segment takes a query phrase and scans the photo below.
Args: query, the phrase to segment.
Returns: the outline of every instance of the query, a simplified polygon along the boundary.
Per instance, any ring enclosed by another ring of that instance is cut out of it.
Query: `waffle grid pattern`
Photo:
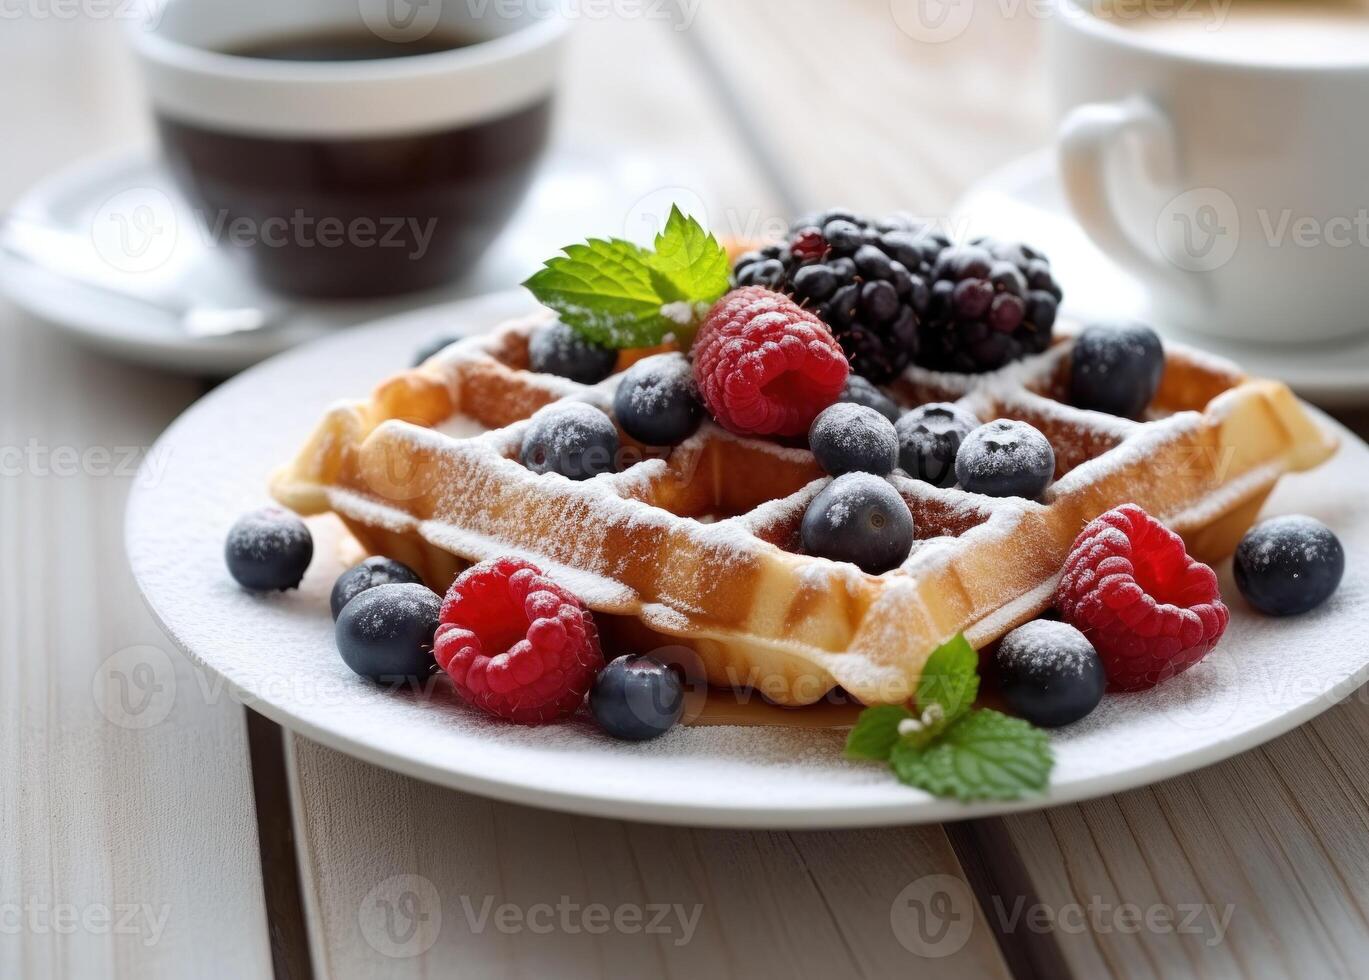
[[[600,613],[609,642],[639,649],[681,644],[695,651],[712,684],[752,688],[782,704],[809,704],[839,685],[864,703],[894,703],[908,698],[932,649],[961,629],[979,647],[1046,609],[1067,550],[1081,526],[1111,506],[1134,501],[1186,536],[1195,555],[1213,560],[1230,552],[1281,474],[1321,463],[1335,446],[1282,384],[1245,379],[1235,368],[1179,348],[1169,349],[1164,380],[1148,421],[1134,422],[1076,409],[1060,401],[1068,373],[1069,341],[994,374],[972,378],[910,370],[890,390],[903,407],[953,399],[984,421],[1002,417],[1027,421],[1043,431],[1057,452],[1057,479],[1039,502],[984,497],[895,475],[891,480],[913,512],[917,541],[904,565],[879,577],[798,551],[798,529],[804,509],[826,483],[808,450],[735,436],[708,422],[685,444],[665,453],[625,442],[622,470],[581,483],[529,472],[516,460],[527,418],[548,403],[573,397],[609,410],[619,374],[592,388],[525,370],[527,338],[544,318],[532,317],[457,343],[422,366],[384,382],[368,400],[333,407],[299,456],[275,475],[272,490],[282,502],[305,514],[335,511],[369,551],[406,561],[441,591],[464,563],[503,554],[519,554],[545,567]],[[644,352],[625,352],[620,369]]]

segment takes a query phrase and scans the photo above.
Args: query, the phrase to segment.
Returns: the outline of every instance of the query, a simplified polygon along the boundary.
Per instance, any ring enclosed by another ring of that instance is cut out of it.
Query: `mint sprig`
[[[650,250],[620,239],[590,239],[586,243],[567,246],[524,283],[539,301],[554,310],[568,326],[593,343],[617,349],[656,346],[672,335],[687,347],[706,310],[729,288],[727,251],[695,220],[673,207],[666,224]]]
[[[979,686],[977,654],[961,633],[932,653],[927,662],[914,699],[919,715],[900,705],[865,708],[846,741],[847,757],[888,762],[899,781],[939,796],[970,800],[982,799],[1007,800],[1045,789],[1054,761],[1047,734],[1027,722],[990,709],[971,708]]]

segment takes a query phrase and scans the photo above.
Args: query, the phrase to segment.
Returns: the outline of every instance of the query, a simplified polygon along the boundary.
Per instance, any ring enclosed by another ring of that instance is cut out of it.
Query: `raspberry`
[[[499,558],[475,565],[455,580],[441,605],[434,650],[437,663],[448,673],[463,699],[496,716],[525,725],[535,725],[558,720],[576,712],[604,662],[597,629],[589,611],[574,595],[544,576],[536,566],[514,558]]]
[[[795,436],[806,433],[817,414],[840,398],[850,369],[842,350],[823,322],[787,297],[758,285],[728,292],[710,311],[693,344],[694,374],[702,399],[714,418],[727,429],[740,434]]]
[[[1101,657],[1111,690],[1129,691],[1150,688],[1198,663],[1217,643],[1229,623],[1229,611],[1221,601],[1216,574],[1210,567],[1187,556],[1182,539],[1132,503],[1105,513],[1085,527],[1072,546],[1055,599],[1064,619],[1087,635]]]

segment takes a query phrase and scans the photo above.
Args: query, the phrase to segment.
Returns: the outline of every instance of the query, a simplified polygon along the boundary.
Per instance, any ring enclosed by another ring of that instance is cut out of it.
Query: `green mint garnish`
[[[726,251],[697,221],[673,207],[666,225],[650,250],[620,239],[596,239],[567,247],[524,283],[539,301],[554,310],[569,327],[591,342],[616,349],[655,346],[671,335],[687,346],[708,308],[727,291],[729,270]]]
[[[929,658],[916,694],[917,714],[900,705],[865,708],[847,739],[846,754],[849,758],[887,761],[900,781],[933,794],[965,800],[1016,798],[1045,789],[1054,761],[1047,734],[1027,722],[990,709],[971,708],[979,687],[978,656],[962,634],[937,649]]]
[[[847,757],[877,761],[888,761],[892,749],[899,740],[898,726],[901,721],[915,717],[910,711],[901,705],[885,705],[872,707],[863,710],[856,725],[848,735],[845,751]]]
[[[890,762],[900,781],[939,796],[952,796],[962,799],[1016,799],[1029,792],[1038,792],[1045,788],[1054,761],[1046,733],[1023,720],[989,709],[979,709],[970,712],[952,724],[926,747],[921,749],[902,742],[891,751]]]
[[[978,654],[961,633],[933,652],[926,663],[916,691],[916,702],[919,712],[925,712],[933,703],[940,706],[947,724],[953,722],[972,706],[979,689]]]

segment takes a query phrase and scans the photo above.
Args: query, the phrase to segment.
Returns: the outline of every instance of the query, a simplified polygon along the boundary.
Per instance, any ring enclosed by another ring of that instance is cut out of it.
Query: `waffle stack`
[[[628,458],[619,472],[576,483],[555,474],[535,476],[517,460],[528,417],[551,401],[576,398],[610,410],[618,374],[593,387],[526,370],[528,337],[546,318],[536,315],[454,344],[420,367],[384,381],[368,400],[333,406],[295,460],[274,474],[272,493],[302,515],[335,511],[369,553],[388,555],[411,566],[439,593],[467,563],[506,554],[526,556],[576,592],[593,610],[613,648],[691,647],[714,685],[755,689],[780,705],[812,704],[838,685],[864,704],[898,703],[911,696],[929,653],[960,630],[979,648],[1048,608],[1062,562],[1083,524],[1114,506],[1133,501],[1183,535],[1195,556],[1212,562],[1232,552],[1282,473],[1314,467],[1332,454],[1336,445],[1283,384],[1247,378],[1229,365],[1174,346],[1167,349],[1164,379],[1146,421],[1133,422],[1065,405],[1070,352],[1068,336],[1044,354],[983,376],[943,375],[912,369],[890,391],[904,407],[953,399],[984,421],[1008,417],[1031,423],[1049,438],[1057,458],[1056,480],[1039,502],[991,498],[892,476],[914,517],[917,541],[903,566],[879,576],[800,552],[799,521],[826,480],[808,450],[734,435],[710,423],[674,450],[650,450],[623,439]],[[623,352],[620,370],[644,352]]]

